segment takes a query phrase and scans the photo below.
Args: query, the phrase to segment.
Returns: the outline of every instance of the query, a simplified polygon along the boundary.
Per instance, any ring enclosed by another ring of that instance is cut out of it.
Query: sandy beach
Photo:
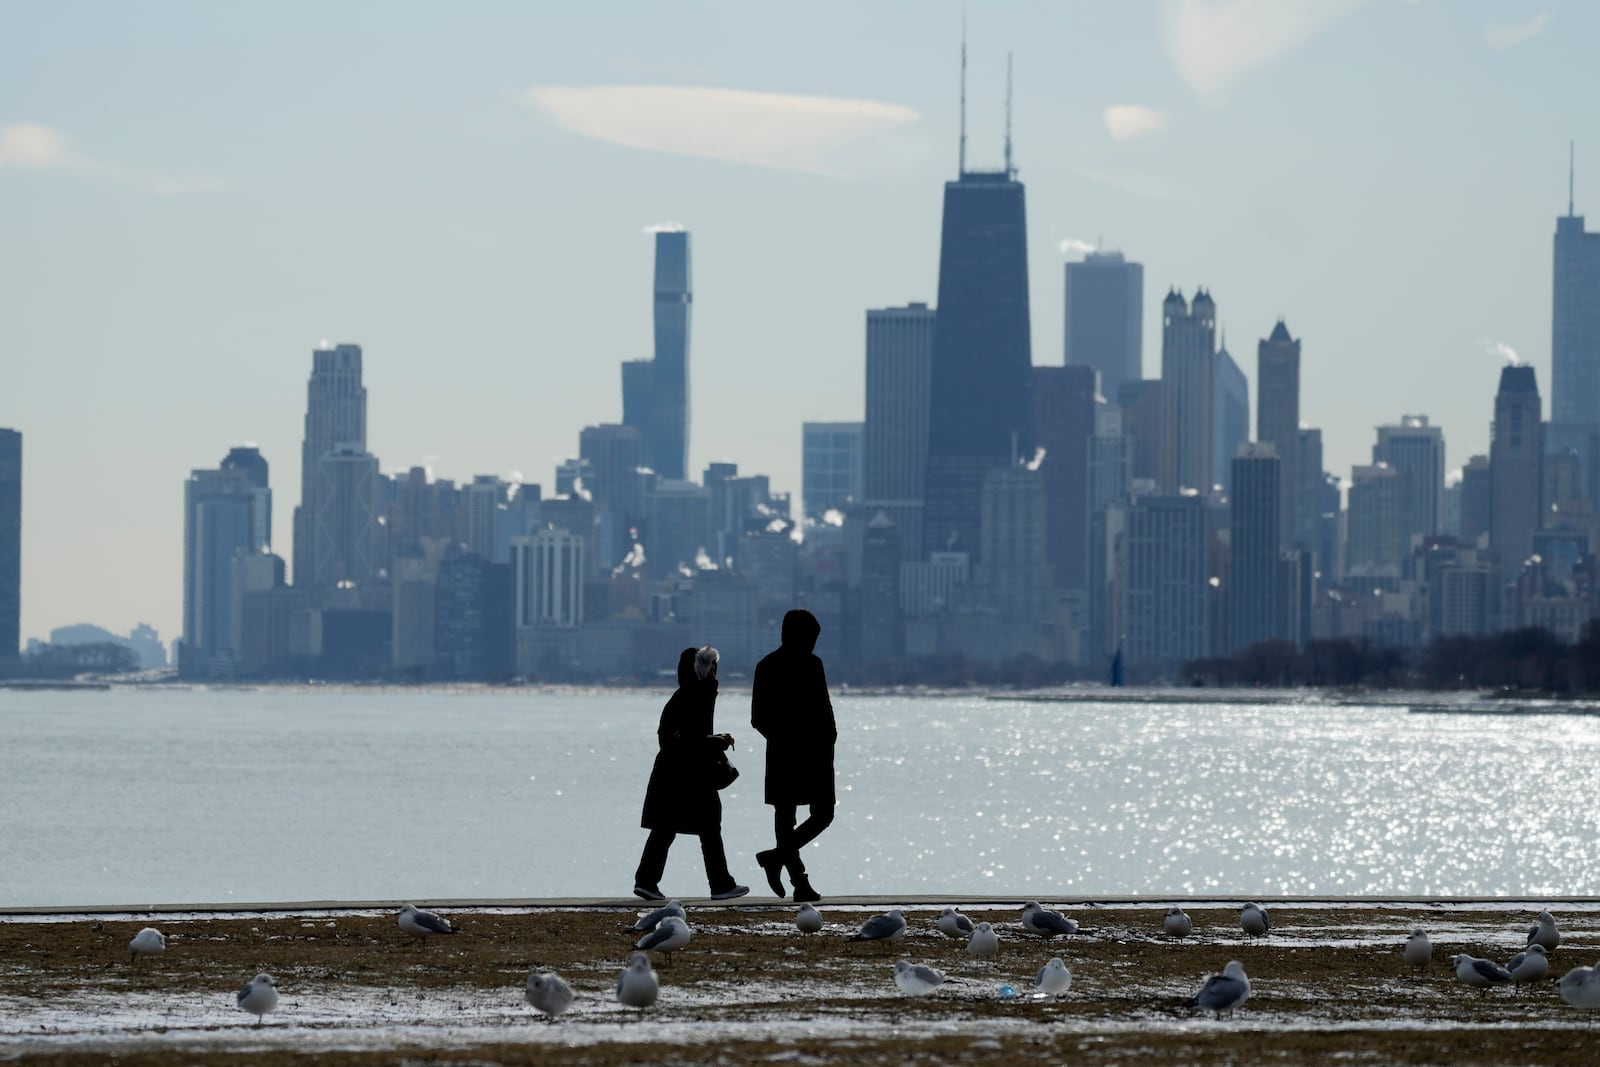
[[[670,959],[657,960],[662,989],[658,1005],[643,1013],[619,1007],[611,992],[631,948],[635,903],[440,907],[464,932],[420,942],[400,931],[388,906],[287,911],[8,915],[0,923],[0,1060],[45,1064],[268,1063],[520,1063],[600,1065],[665,1062],[860,1064],[1007,1062],[1184,1064],[1352,1062],[1423,1064],[1594,1064],[1600,1056],[1600,1014],[1567,1007],[1547,979],[1524,989],[1471,990],[1452,976],[1447,958],[1461,951],[1503,962],[1517,951],[1539,907],[1555,911],[1565,938],[1552,958],[1552,976],[1600,960],[1600,901],[1268,903],[1274,925],[1266,939],[1243,935],[1235,901],[1186,904],[1196,932],[1180,942],[1159,932],[1165,901],[1053,902],[1082,923],[1081,933],[1047,942],[1021,929],[1019,901],[957,902],[973,920],[996,923],[1003,947],[996,965],[978,965],[934,926],[943,901],[862,900],[824,904],[824,932],[804,936],[793,929],[791,908],[766,902],[722,907],[688,900],[693,941]],[[1204,977],[1234,958],[1245,963],[1254,995],[1233,1017],[1217,1020],[1184,1005]],[[572,1011],[551,1025],[522,1002],[523,981],[532,968],[560,972],[578,993]],[[275,975],[282,1000],[260,1028],[234,1005],[237,988],[260,970]],[[909,932],[892,946],[847,942],[864,919],[897,904],[905,909]],[[898,958],[938,967],[952,980],[929,995],[908,998],[891,979]],[[1074,973],[1070,992],[1050,999],[1034,994],[1031,975],[1058,954]],[[1433,965],[1420,976],[1401,962],[1399,947],[1414,924],[1428,931],[1436,947]],[[126,944],[146,924],[167,934],[167,952],[130,964]]]

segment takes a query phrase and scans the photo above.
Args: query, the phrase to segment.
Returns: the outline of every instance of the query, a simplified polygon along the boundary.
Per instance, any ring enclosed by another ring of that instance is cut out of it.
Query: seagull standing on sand
[[[848,938],[849,941],[879,941],[887,943],[903,936],[906,930],[906,923],[902,912],[898,909],[894,909],[884,914],[872,917],[865,922],[857,933]]]
[[[1173,906],[1168,909],[1163,921],[1163,933],[1170,937],[1181,938],[1189,936],[1193,929],[1192,922],[1185,912],[1179,906]]]
[[[1193,1000],[1191,1006],[1213,1011],[1218,1019],[1226,1011],[1231,1018],[1233,1010],[1244,1003],[1250,995],[1251,989],[1249,980],[1240,961],[1235,960],[1228,963],[1221,974],[1214,974],[1207,977]]]
[[[1549,972],[1547,953],[1542,945],[1534,943],[1523,952],[1516,955],[1507,963],[1506,970],[1519,988],[1524,984],[1546,978]]]
[[[1241,927],[1247,935],[1258,937],[1267,935],[1270,928],[1270,922],[1266,911],[1256,904],[1252,902],[1245,904],[1241,910]]]
[[[1403,951],[1403,959],[1406,964],[1422,970],[1426,968],[1431,961],[1433,953],[1433,947],[1428,937],[1421,927],[1414,927],[1406,942]]]
[[[819,911],[810,902],[803,902],[797,911],[794,920],[795,927],[802,933],[815,933],[821,931],[823,924],[823,920]]]
[[[1514,980],[1510,973],[1489,960],[1476,958],[1466,954],[1455,954],[1451,960],[1457,977],[1466,984],[1478,988],[1485,993],[1492,986],[1510,983]]]
[[[131,962],[136,963],[138,958],[142,956],[160,954],[166,950],[166,940],[164,935],[153,927],[147,927],[140,930],[130,941],[128,947]]]
[[[424,938],[437,934],[455,934],[459,932],[448,920],[432,912],[416,908],[413,904],[405,904],[400,912],[397,921],[399,926],[403,931]]]
[[[616,986],[616,998],[623,1006],[644,1009],[655,1004],[659,991],[658,978],[647,957],[642,953],[635,953],[628,966],[620,973]]]
[[[269,974],[261,973],[241,987],[236,996],[238,1009],[257,1016],[257,1027],[261,1025],[262,1017],[276,1008],[279,999],[274,980]]]
[[[1072,974],[1061,958],[1057,957],[1052,959],[1037,972],[1034,982],[1035,988],[1046,995],[1053,996],[1065,993],[1071,988]]]
[[[938,920],[938,928],[947,938],[965,940],[969,939],[974,929],[974,925],[968,917],[959,913],[954,907],[945,907]]]
[[[1600,963],[1593,967],[1581,966],[1572,969],[1555,982],[1560,995],[1567,1004],[1580,1009],[1600,1009]]]
[[[574,999],[574,993],[568,984],[553,972],[540,973],[530,973],[526,981],[525,1000],[532,1007],[545,1015],[548,1020],[553,1020],[569,1008]]]
[[[974,957],[986,959],[994,959],[999,954],[1000,944],[998,936],[989,922],[980,922],[976,926],[966,947],[966,951]]]
[[[1553,916],[1547,909],[1538,914],[1536,924],[1530,928],[1524,945],[1530,946],[1537,944],[1543,947],[1547,952],[1553,951],[1559,946],[1561,935]]]
[[[1080,927],[1075,920],[1063,917],[1059,912],[1045,908],[1038,901],[1029,901],[1023,906],[1022,923],[1025,929],[1047,938],[1051,938],[1058,935],[1076,933]]]
[[[894,976],[897,987],[903,992],[909,995],[920,995],[928,993],[945,983],[946,977],[936,969],[923,965],[914,965],[908,961],[900,960],[894,966]]]
[[[647,934],[636,943],[635,948],[640,951],[657,951],[669,954],[687,945],[693,933],[684,920],[676,916],[666,916],[653,931]]]
[[[635,932],[653,931],[666,917],[673,916],[686,920],[686,911],[679,900],[675,899],[645,914],[641,915],[629,929]]]

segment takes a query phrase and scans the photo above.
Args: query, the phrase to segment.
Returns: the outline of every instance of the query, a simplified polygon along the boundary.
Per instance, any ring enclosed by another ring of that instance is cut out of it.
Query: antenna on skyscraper
[[[1574,188],[1575,166],[1575,143],[1569,140],[1569,206],[1568,217],[1574,216],[1574,198],[1573,194]]]
[[[1015,170],[1013,164],[1012,141],[1012,55],[1008,51],[1007,60],[1006,117],[1005,130],[1005,172],[1008,180],[1014,177]]]
[[[960,132],[958,166],[958,177],[965,172],[966,132],[966,17],[963,9],[961,48],[960,95]]]

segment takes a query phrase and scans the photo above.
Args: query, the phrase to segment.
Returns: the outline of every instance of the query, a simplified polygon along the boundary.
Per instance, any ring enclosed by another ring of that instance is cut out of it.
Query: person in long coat
[[[822,661],[813,651],[822,628],[812,613],[798,609],[787,612],[782,622],[780,646],[757,663],[752,684],[752,725],[767,741],[764,802],[774,807],[775,847],[755,856],[776,896],[786,896],[782,875],[787,868],[797,903],[822,899],[810,882],[799,851],[832,823],[836,807],[834,757],[837,730]],[[808,806],[808,818],[797,826],[798,807]]]
[[[712,764],[735,744],[732,735],[714,733],[714,711],[717,692],[717,650],[708,646],[701,649],[687,648],[680,654],[677,688],[663,708],[658,728],[658,749],[647,787],[640,825],[650,831],[636,872],[634,894],[645,900],[665,899],[659,887],[670,847],[678,833],[698,835],[712,898],[729,899],[745,895],[749,887],[737,884],[729,871],[721,831],[721,801],[712,778]]]

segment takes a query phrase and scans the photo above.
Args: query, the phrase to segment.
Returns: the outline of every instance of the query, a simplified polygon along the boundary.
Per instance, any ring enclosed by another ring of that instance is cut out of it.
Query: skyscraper
[[[1208,494],[1213,483],[1215,395],[1215,304],[1203,288],[1197,292],[1192,307],[1177,290],[1170,291],[1163,304],[1162,392],[1164,435],[1159,482],[1165,493],[1174,494],[1185,488]]]
[[[355,444],[341,444],[320,456],[313,471],[314,483],[310,587],[327,590],[342,585],[368,586],[378,580],[384,567],[380,491],[381,476],[377,458]]]
[[[1243,445],[1231,462],[1229,578],[1228,603],[1229,646],[1235,651],[1282,636],[1280,624],[1284,592],[1282,586],[1284,569],[1280,564],[1282,526],[1280,513],[1283,488],[1279,461],[1274,444],[1261,442]]]
[[[1232,468],[1231,461],[1240,446],[1250,440],[1249,383],[1241,368],[1226,349],[1225,342],[1216,353],[1214,377],[1215,401],[1213,416],[1213,484],[1222,486],[1225,493],[1231,491]]]
[[[364,452],[366,444],[366,391],[362,383],[362,348],[356,344],[322,345],[313,351],[313,369],[308,383],[301,466],[301,501],[294,514],[293,579],[296,585],[307,587],[329,584],[319,581],[315,573],[316,515],[325,506],[319,495],[318,465],[323,456],[344,445]]]
[[[1431,426],[1425,415],[1402,415],[1399,425],[1380,426],[1372,454],[1374,463],[1386,463],[1395,470],[1398,478],[1398,535],[1400,558],[1409,558],[1414,540],[1435,537],[1442,529],[1445,464],[1445,444],[1440,427]]]
[[[1206,655],[1209,647],[1207,599],[1209,526],[1205,498],[1190,495],[1137,498],[1128,510],[1126,534],[1126,569],[1124,621],[1126,630],[1125,657],[1130,664],[1176,665]]]
[[[667,479],[687,478],[690,423],[689,352],[692,301],[689,234],[681,229],[655,233],[654,304],[654,364],[651,383],[658,414],[654,440],[647,443],[652,469]]]
[[[217,469],[194,469],[184,486],[183,634],[178,657],[178,669],[184,677],[228,676],[235,668],[239,650],[233,644],[238,591],[234,587],[236,558],[266,552],[262,511],[270,512],[270,491],[265,484],[266,464],[245,462],[229,465],[226,459]],[[234,459],[244,450],[235,449],[227,458]]]
[[[862,460],[863,424],[840,422],[805,422],[802,426],[802,488],[806,516],[819,519],[827,510],[843,508],[862,499]]]
[[[1069,366],[1087,366],[1098,371],[1102,395],[1114,400],[1123,382],[1142,379],[1142,329],[1143,265],[1125,260],[1121,252],[1089,252],[1081,262],[1066,263],[1064,363]]]
[[[0,429],[0,664],[19,655],[20,639],[22,434],[12,429]]]
[[[1268,338],[1258,343],[1257,406],[1256,441],[1275,447],[1280,467],[1280,544],[1286,551],[1302,543],[1309,551],[1312,542],[1302,539],[1298,519],[1301,489],[1299,405],[1300,383],[1300,341],[1291,337],[1284,321],[1279,319]],[[1320,474],[1320,438],[1317,461]]]
[[[863,493],[869,515],[881,509],[892,524],[900,543],[900,558],[906,562],[921,556],[924,486],[927,472],[929,389],[936,314],[925,303],[912,303],[903,308],[868,310],[866,322],[865,421],[863,431]]]
[[[1600,233],[1589,233],[1584,230],[1584,217],[1574,213],[1569,170],[1569,202],[1567,215],[1558,218],[1554,238],[1552,338],[1551,420],[1548,446],[1554,451],[1571,449],[1577,452],[1584,467],[1584,483],[1590,503],[1600,508]]]
[[[1299,429],[1297,436],[1296,530],[1293,539],[1288,543],[1312,553],[1314,568],[1330,578],[1337,572],[1334,560],[1325,553],[1320,536],[1321,514],[1320,500],[1324,483],[1322,431],[1318,428],[1305,427]]]
[[[952,548],[977,554],[981,490],[988,472],[1032,451],[1030,384],[1031,352],[1024,189],[1011,162],[1008,108],[1005,166],[997,170],[968,170],[965,165],[965,119],[963,102],[962,151],[956,180],[945,183],[938,293],[931,380],[924,544],[927,552]]]
[[[1087,586],[1088,488],[1088,448],[1095,429],[1097,371],[1090,366],[1038,366],[1033,368],[1034,427],[1036,444],[1045,450],[1039,472],[1043,479],[1047,519],[1047,554],[1058,588],[1079,591]]]
[[[1490,449],[1490,548],[1498,553],[1502,576],[1517,575],[1532,550],[1532,535],[1541,525],[1544,443],[1541,403],[1533,367],[1514,365],[1503,368],[1495,400]]]

